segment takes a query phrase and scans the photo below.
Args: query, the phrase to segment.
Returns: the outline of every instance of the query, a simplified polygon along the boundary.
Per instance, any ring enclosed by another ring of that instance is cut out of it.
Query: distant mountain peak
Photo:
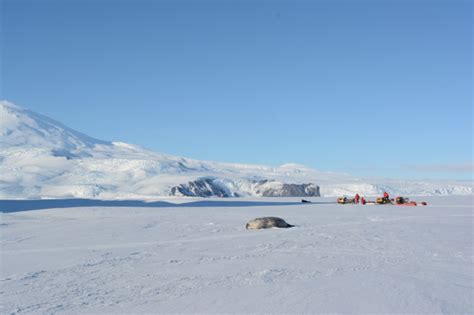
[[[301,164],[293,163],[286,163],[281,165],[280,164],[279,168],[292,169],[297,169],[301,170],[306,169],[312,169],[309,167]]]
[[[9,109],[7,108],[16,109],[20,109],[22,108],[18,106],[13,103],[8,101],[9,100],[0,100],[0,108],[3,109]]]
[[[1,128],[0,143],[3,149],[15,147],[30,147],[40,149],[47,149],[58,152],[71,152],[72,155],[80,156],[84,155],[90,155],[90,152],[84,152],[92,149],[97,145],[110,145],[111,142],[104,141],[93,138],[72,129],[53,119],[23,108],[7,101],[0,101],[0,122]]]

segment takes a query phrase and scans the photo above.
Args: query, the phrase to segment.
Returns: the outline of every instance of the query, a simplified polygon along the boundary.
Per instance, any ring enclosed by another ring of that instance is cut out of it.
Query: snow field
[[[262,202],[262,206],[226,207],[223,201],[221,207],[187,207],[185,203],[172,208],[126,208],[88,207],[3,213],[1,218],[2,272],[1,278],[2,314],[103,313],[131,312],[176,313],[320,313],[334,312],[365,313],[471,313],[473,309],[473,217],[472,196],[466,197],[432,197],[422,199],[430,202],[427,207],[333,205],[333,199],[314,198],[312,204],[277,205],[266,206],[266,199],[243,199],[250,202]],[[296,228],[245,231],[245,222],[261,216],[280,216]],[[299,199],[272,198],[273,202]]]

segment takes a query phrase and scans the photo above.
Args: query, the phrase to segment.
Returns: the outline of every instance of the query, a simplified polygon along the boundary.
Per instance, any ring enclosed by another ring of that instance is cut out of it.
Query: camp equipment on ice
[[[408,203],[409,201],[409,199],[404,197],[399,196],[401,197],[396,197],[395,202],[396,200],[396,204],[401,204]]]
[[[379,204],[391,204],[392,202],[391,200],[386,198],[380,197],[376,199],[376,203]]]
[[[341,197],[337,199],[337,203],[340,204],[353,204],[355,203],[354,198]]]

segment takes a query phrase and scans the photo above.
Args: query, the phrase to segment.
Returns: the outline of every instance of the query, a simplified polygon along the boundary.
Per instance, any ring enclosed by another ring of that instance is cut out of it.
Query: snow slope
[[[473,217],[472,196],[456,197],[427,197],[428,207],[415,207],[336,205],[332,199],[313,198],[313,204],[301,204],[298,199],[265,198],[253,199],[215,199],[196,204],[185,203],[169,207],[112,207],[96,206],[64,209],[58,202],[55,209],[2,213],[0,238],[2,249],[1,288],[2,314],[149,313],[242,313],[284,313],[288,314],[331,313],[472,314],[474,288],[472,223]],[[280,216],[296,228],[245,231],[245,222],[261,216]],[[2,208],[9,212],[20,207],[15,204],[10,203]]]
[[[153,152],[131,144],[98,140],[73,130],[51,119],[20,107],[3,100],[0,104],[0,199],[43,198],[69,198],[140,199],[160,197],[172,195],[211,196],[307,196],[351,194],[356,192],[368,195],[375,195],[387,190],[393,194],[428,195],[472,194],[472,183],[440,182],[419,182],[359,179],[347,175],[318,171],[298,164],[287,164],[277,167],[224,163],[197,160]]]

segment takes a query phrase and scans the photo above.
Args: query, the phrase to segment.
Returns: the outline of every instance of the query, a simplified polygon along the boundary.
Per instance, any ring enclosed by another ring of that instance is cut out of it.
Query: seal
[[[291,225],[281,218],[275,217],[263,217],[261,218],[256,218],[250,221],[246,224],[246,229],[254,230],[255,229],[263,229],[275,227],[282,228],[290,228],[295,226]]]

